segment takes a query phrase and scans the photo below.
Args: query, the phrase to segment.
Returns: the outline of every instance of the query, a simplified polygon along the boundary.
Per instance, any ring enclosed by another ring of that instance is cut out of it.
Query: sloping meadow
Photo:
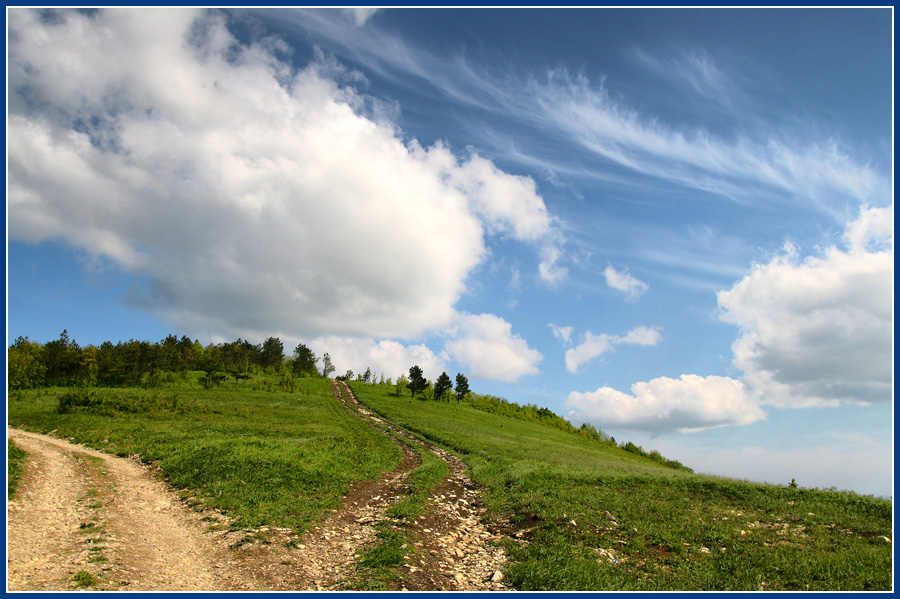
[[[465,403],[443,403],[396,396],[384,387],[353,383],[354,392],[364,405],[421,436],[457,452],[471,468],[474,480],[486,487],[485,497],[496,525],[507,531],[506,550],[510,557],[505,582],[521,590],[888,590],[892,588],[892,504],[887,500],[844,492],[803,489],[699,475],[670,468],[602,442],[546,426],[481,411]]]
[[[693,474],[623,450],[604,439],[479,409],[474,405],[428,401],[394,394],[394,387],[356,382],[350,384],[360,402],[386,419],[462,457],[481,486],[491,525],[504,534],[504,547],[510,559],[504,571],[504,584],[522,590],[890,590],[892,586],[892,503],[887,500],[841,492],[768,485]],[[49,388],[18,392],[8,398],[8,425],[53,434],[153,465],[191,503],[221,511],[229,528],[255,533],[270,527],[286,527],[301,535],[339,503],[354,481],[373,479],[400,466],[401,452],[391,440],[355,416],[333,398],[329,380],[302,377],[290,392],[262,379],[236,388],[201,388],[194,378],[150,389],[129,388],[77,390]]]
[[[291,394],[271,385],[241,388],[204,389],[189,381],[160,388],[90,389],[88,397],[60,414],[61,397],[73,392],[59,387],[19,393],[8,401],[8,424],[36,432],[47,432],[123,456],[135,456],[158,467],[169,482],[182,490],[184,498],[225,513],[233,530],[253,530],[264,526],[283,527],[302,533],[328,509],[336,508],[352,482],[377,478],[380,473],[399,467],[402,452],[387,438],[359,419],[333,398],[329,381],[306,377]]]

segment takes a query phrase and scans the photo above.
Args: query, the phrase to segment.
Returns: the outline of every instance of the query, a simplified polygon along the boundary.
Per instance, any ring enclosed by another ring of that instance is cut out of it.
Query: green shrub
[[[93,403],[96,394],[86,388],[73,389],[62,394],[58,398],[58,404],[57,411],[62,414],[69,413],[79,406],[89,406]]]

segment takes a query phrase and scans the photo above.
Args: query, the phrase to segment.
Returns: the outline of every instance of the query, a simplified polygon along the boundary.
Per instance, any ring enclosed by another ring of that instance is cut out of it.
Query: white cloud
[[[342,375],[349,369],[362,375],[368,367],[377,375],[384,374],[385,378],[391,378],[395,381],[402,374],[408,375],[409,368],[414,365],[420,365],[426,378],[434,381],[446,368],[446,356],[437,355],[424,344],[407,345],[391,340],[358,339],[345,337],[327,336],[314,339],[307,344],[321,360],[324,353],[328,352],[336,369],[335,375]]]
[[[626,334],[615,339],[616,344],[625,344],[651,346],[655,346],[661,339],[661,335],[658,328],[653,328],[642,326],[634,328]]]
[[[566,369],[571,373],[577,373],[579,367],[597,357],[614,350],[615,346],[623,344],[653,346],[661,340],[661,335],[658,328],[639,326],[622,336],[605,334],[596,335],[590,331],[586,331],[580,344],[567,350],[565,354]]]
[[[662,377],[632,385],[630,395],[604,386],[591,393],[571,392],[564,405],[571,409],[569,416],[572,421],[588,421],[604,427],[649,431],[676,430],[682,432],[693,432],[722,426],[747,424],[766,418],[760,408],[748,395],[740,381],[726,377],[711,376],[683,375],[678,379]]]
[[[613,340],[615,336],[606,334],[595,335],[590,331],[586,331],[582,338],[582,342],[576,347],[568,349],[565,354],[565,359],[567,370],[571,373],[576,373],[579,366],[603,354],[613,350]]]
[[[544,358],[540,352],[529,347],[526,341],[519,336],[512,334],[511,324],[501,318],[491,314],[474,315],[461,313],[451,331],[451,337],[445,346],[445,350],[464,370],[470,378],[477,380],[515,381],[522,376],[538,373],[537,364]]]
[[[539,273],[542,280],[551,285],[557,285],[563,281],[568,274],[568,270],[557,263],[562,257],[563,253],[561,249],[555,245],[551,244],[547,244],[542,248],[541,253],[543,259],[539,265]]]
[[[751,272],[729,290],[718,293],[720,320],[741,326],[741,334],[733,345],[735,367],[743,371],[741,380],[716,376],[682,375],[679,379],[661,378],[633,384],[630,395],[605,386],[590,393],[571,392],[566,403],[574,420],[591,421],[599,426],[656,432],[667,430],[694,431],[721,426],[747,424],[766,418],[760,407],[767,404],[779,407],[828,406],[890,402],[893,394],[893,208],[863,207],[858,218],[846,227],[847,252],[831,246],[818,255],[799,260],[797,249],[790,245],[767,264],[755,264]],[[574,373],[580,364],[613,348],[616,342],[655,344],[658,339],[655,329],[638,328],[621,337],[587,333],[582,344],[566,352],[567,368]]]
[[[891,401],[893,393],[893,259],[892,224],[885,225],[884,220],[893,210],[863,208],[859,218],[848,226],[846,238],[852,248],[847,252],[831,246],[820,255],[801,260],[792,246],[766,264],[756,264],[749,274],[728,290],[719,292],[720,320],[740,326],[741,332],[733,346],[734,366],[744,371],[743,381],[759,401],[778,406],[836,405],[840,403],[866,403]],[[867,242],[881,240],[878,251],[865,250]]]
[[[561,343],[567,345],[571,345],[571,335],[574,327],[570,326],[561,327],[549,322],[548,325],[551,329],[555,338]]]
[[[536,186],[532,178],[511,175],[501,171],[491,162],[474,153],[463,165],[458,165],[456,159],[448,155],[442,166],[452,184],[468,197],[474,211],[482,217],[490,229],[498,232],[511,234],[517,240],[538,241],[546,237],[551,231],[552,221],[541,198],[537,193]]]
[[[437,354],[423,344],[406,345],[397,341],[334,336],[320,336],[306,344],[320,356],[328,351],[339,375],[350,369],[359,374],[367,368],[394,378],[401,374],[406,374],[412,365],[420,366],[429,380],[433,380],[449,368],[448,364],[452,359],[471,380],[515,381],[522,376],[538,373],[537,364],[544,358],[538,351],[530,348],[525,340],[513,334],[511,324],[499,317],[491,314],[475,315],[460,312],[454,319],[453,324],[443,331],[444,349]]]
[[[857,253],[871,251],[887,250],[893,248],[894,218],[893,204],[887,207],[881,208],[865,206],[861,208],[859,217],[848,225],[844,235],[844,239],[851,253]]]
[[[758,202],[764,198],[796,197],[837,216],[846,205],[872,200],[889,191],[889,182],[870,167],[856,162],[841,150],[834,140],[801,144],[772,136],[762,143],[740,136],[734,141],[717,138],[703,130],[675,130],[613,98],[603,85],[596,86],[583,75],[572,76],[562,68],[549,72],[545,83],[532,82],[527,96],[533,107],[521,106],[523,113],[532,115],[544,126],[550,126],[574,140],[591,153],[634,171],[737,200]]]
[[[633,50],[633,56],[638,64],[662,79],[670,82],[675,89],[688,93],[693,104],[698,104],[700,100],[708,100],[702,107],[708,111],[710,104],[733,112],[743,108],[746,103],[743,99],[743,80],[734,78],[734,70],[726,74],[705,51],[697,49],[689,51],[673,48],[672,52],[667,52],[663,55],[657,56],[639,49]]]
[[[131,299],[188,332],[259,337],[274,333],[307,338],[322,335],[410,338],[454,323],[456,302],[472,269],[486,257],[485,234],[500,234],[544,248],[560,238],[531,178],[506,174],[475,152],[460,160],[440,143],[428,148],[404,137],[373,103],[350,86],[361,77],[324,58],[298,71],[277,57],[290,52],[284,43],[269,37],[246,47],[239,44],[216,14],[196,9],[102,9],[91,16],[62,9],[53,20],[26,9],[9,10],[8,218],[10,238],[34,242],[59,237],[92,255],[110,258],[127,271],[147,276],[149,292]],[[554,259],[544,277],[553,281],[560,275]]]
[[[839,217],[847,206],[874,200],[891,192],[891,180],[888,174],[852,157],[833,139],[811,140],[792,136],[784,127],[768,129],[744,107],[750,101],[745,92],[757,83],[734,75],[735,69],[724,69],[702,51],[677,53],[674,59],[660,59],[638,52],[641,62],[676,78],[693,102],[715,100],[738,125],[740,132],[733,137],[718,137],[707,130],[667,124],[657,115],[642,113],[606,87],[604,80],[594,82],[581,73],[572,75],[565,68],[522,74],[509,67],[498,72],[461,54],[449,58],[415,47],[389,32],[369,30],[366,35],[355,35],[336,25],[327,12],[295,12],[294,25],[328,37],[361,63],[400,84],[433,86],[448,98],[472,108],[516,118],[521,124],[532,124],[543,138],[572,140],[588,152],[628,170],[746,203],[800,201]],[[534,168],[543,168],[577,177],[615,177],[605,169],[571,168],[520,145],[510,145],[507,157]],[[643,179],[630,177],[629,182],[642,185]],[[495,137],[495,130],[484,134]]]
[[[625,293],[627,301],[635,301],[649,289],[648,285],[629,274],[627,270],[619,271],[609,264],[604,271],[604,275],[607,285],[612,288]]]

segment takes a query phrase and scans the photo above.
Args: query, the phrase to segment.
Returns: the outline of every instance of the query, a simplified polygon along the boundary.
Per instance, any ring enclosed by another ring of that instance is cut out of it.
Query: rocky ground
[[[467,476],[465,464],[457,457],[417,438],[405,431],[379,418],[358,404],[349,388],[342,383],[342,391],[348,405],[366,419],[403,437],[436,454],[448,464],[451,473],[435,488],[428,500],[429,510],[410,526],[416,538],[413,549],[405,566],[405,582],[399,590],[459,590],[476,591],[505,589],[500,571],[505,560],[505,552],[493,543],[501,538],[481,521],[485,509],[480,504],[478,489]]]
[[[28,464],[15,498],[8,503],[8,544],[7,589],[11,591],[59,591],[79,588],[146,591],[283,590],[333,590],[356,588],[358,551],[375,542],[375,525],[386,519],[386,510],[407,492],[406,478],[420,458],[405,444],[394,440],[405,451],[401,467],[377,480],[358,483],[343,500],[342,506],[299,539],[291,530],[268,527],[255,531],[228,531],[226,517],[189,508],[139,461],[112,456],[51,436],[9,429],[7,435],[28,453]],[[385,422],[360,406],[346,385],[335,383],[334,394],[352,411],[387,434],[389,430],[440,456],[448,465],[451,473],[431,493],[425,514],[407,526],[412,540],[398,578],[389,584],[390,590],[504,590],[500,572],[506,556],[494,542],[501,537],[484,523],[478,489],[469,478],[461,460]]]

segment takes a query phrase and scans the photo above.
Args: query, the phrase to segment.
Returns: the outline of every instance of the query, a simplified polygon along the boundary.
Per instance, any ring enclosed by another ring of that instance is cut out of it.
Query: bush
[[[629,441],[620,447],[625,451],[644,457],[650,458],[650,455],[641,447],[637,445],[630,441]]]
[[[73,389],[63,394],[58,397],[58,404],[57,411],[62,414],[71,412],[75,407],[82,406],[89,406],[93,404],[95,398],[95,394],[87,389]]]

